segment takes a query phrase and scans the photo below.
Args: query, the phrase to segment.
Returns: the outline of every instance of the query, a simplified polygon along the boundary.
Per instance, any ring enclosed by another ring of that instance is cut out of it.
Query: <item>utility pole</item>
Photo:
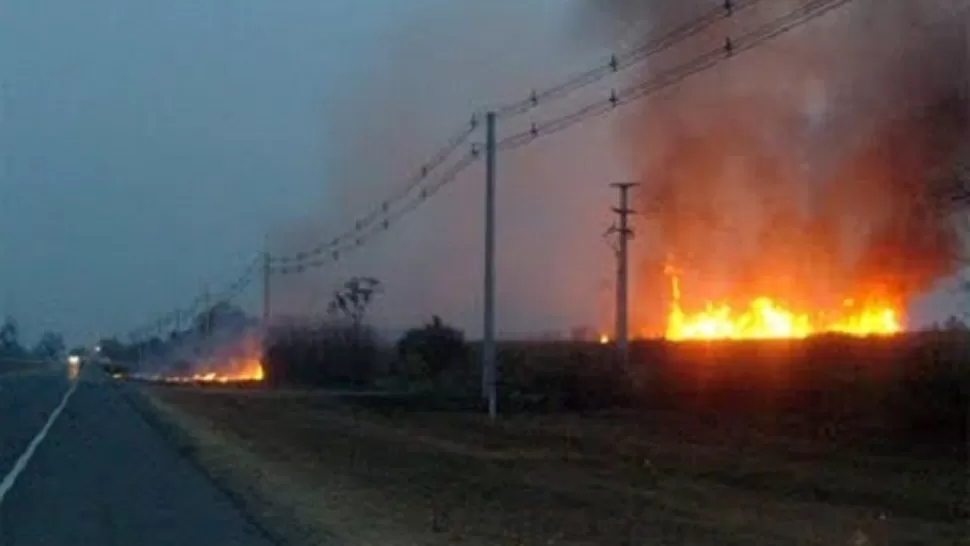
[[[202,305],[202,336],[210,336],[212,323],[211,298],[208,285],[204,285],[203,291],[201,299]]]
[[[141,331],[139,331],[135,339],[137,350],[137,364],[139,368],[144,360],[145,341],[142,337]]]
[[[615,331],[616,347],[621,363],[625,368],[629,363],[628,338],[628,241],[633,237],[633,232],[629,225],[629,217],[634,211],[629,208],[629,190],[639,184],[631,182],[610,184],[619,190],[619,206],[612,209],[619,217],[619,226],[612,227],[610,231],[618,234],[617,270],[615,316]]]
[[[482,361],[483,373],[483,394],[487,398],[490,421],[495,421],[497,416],[497,376],[495,334],[495,190],[496,164],[496,114],[489,111],[486,115],[486,168],[485,213],[484,306]]]
[[[271,276],[272,272],[271,265],[271,256],[267,249],[263,255],[263,279],[262,286],[263,290],[262,301],[262,321],[264,330],[268,328],[271,314]]]

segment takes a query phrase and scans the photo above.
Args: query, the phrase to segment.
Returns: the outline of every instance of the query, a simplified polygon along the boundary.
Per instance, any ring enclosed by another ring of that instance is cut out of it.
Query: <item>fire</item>
[[[703,310],[687,313],[681,307],[680,274],[672,267],[668,265],[665,272],[671,281],[672,301],[667,317],[665,337],[670,340],[765,339],[792,339],[805,338],[815,334],[834,333],[857,336],[892,335],[901,331],[900,313],[892,306],[884,302],[874,301],[858,306],[854,300],[846,299],[834,319],[820,313],[812,314],[792,311],[780,303],[766,296],[754,297],[744,310],[737,311],[726,303],[707,302]]]
[[[168,373],[134,376],[138,378],[158,382],[183,384],[206,383],[226,384],[233,383],[256,382],[262,381],[265,377],[264,370],[261,359],[261,346],[257,337],[249,337],[234,345],[227,345],[213,352],[207,357],[195,362],[191,365],[192,373],[183,375]]]
[[[212,371],[185,376],[171,376],[159,377],[158,380],[174,383],[218,383],[222,384],[244,382],[257,382],[264,379],[264,372],[260,360],[255,358],[246,358],[244,359],[230,359],[227,363],[217,366],[221,371]]]
[[[600,334],[599,339],[599,343],[604,345],[610,343],[610,338],[607,334],[603,333],[605,334]]]

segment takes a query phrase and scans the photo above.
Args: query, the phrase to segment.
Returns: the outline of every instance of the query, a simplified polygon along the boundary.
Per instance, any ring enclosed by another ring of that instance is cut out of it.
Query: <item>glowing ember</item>
[[[846,300],[836,319],[793,312],[774,300],[763,296],[752,299],[745,310],[738,312],[725,303],[707,302],[703,310],[687,314],[681,307],[680,277],[674,269],[668,265],[665,271],[671,282],[672,302],[668,313],[665,337],[670,340],[765,339],[804,338],[819,333],[837,333],[856,336],[889,335],[902,331],[899,315],[895,308],[884,303],[873,302],[858,307],[853,300]]]
[[[606,334],[601,334],[599,338],[599,343],[602,344],[607,344],[611,341],[609,336]]]

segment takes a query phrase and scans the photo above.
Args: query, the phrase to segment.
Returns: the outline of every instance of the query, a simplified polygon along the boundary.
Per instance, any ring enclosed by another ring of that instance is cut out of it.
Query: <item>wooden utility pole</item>
[[[635,212],[629,208],[629,190],[639,184],[631,182],[610,184],[619,190],[619,206],[612,209],[619,216],[619,223],[611,228],[610,233],[618,233],[617,270],[615,314],[615,338],[617,351],[621,362],[626,367],[629,363],[628,340],[628,242],[633,236],[633,232],[629,225],[629,216]]]

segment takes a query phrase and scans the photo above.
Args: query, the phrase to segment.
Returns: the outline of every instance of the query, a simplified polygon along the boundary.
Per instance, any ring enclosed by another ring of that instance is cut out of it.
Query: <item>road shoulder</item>
[[[126,400],[167,440],[174,445],[181,455],[198,467],[222,492],[226,494],[251,523],[260,528],[276,544],[297,546],[305,544],[321,545],[335,544],[335,535],[319,525],[306,525],[299,516],[303,505],[308,499],[293,500],[293,495],[309,495],[304,488],[288,477],[271,463],[264,460],[243,446],[240,441],[201,418],[191,415],[143,389],[131,386],[122,386]],[[286,490],[286,495],[277,494]]]

